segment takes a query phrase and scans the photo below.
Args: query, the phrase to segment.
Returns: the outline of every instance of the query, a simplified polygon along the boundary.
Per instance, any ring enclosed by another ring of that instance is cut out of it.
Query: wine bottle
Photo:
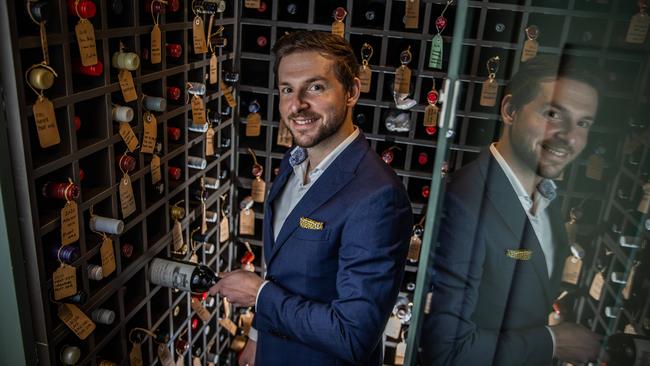
[[[103,72],[103,63],[99,59],[96,65],[83,66],[80,60],[74,60],[72,69],[74,73],[80,74],[88,76],[98,77],[102,76]]]
[[[169,86],[171,87],[167,87],[167,98],[173,101],[179,101],[182,93],[180,88],[173,86]]]
[[[136,166],[136,160],[133,156],[127,155],[120,155],[116,156],[116,158],[117,163],[118,167],[121,171],[125,171],[126,173],[130,173],[135,170]]]
[[[171,165],[168,169],[169,178],[173,180],[177,181],[181,179],[181,173],[182,173],[180,168],[172,166]]]
[[[30,13],[36,22],[43,22],[48,20],[48,1],[38,1],[36,2],[29,2],[28,4]]]
[[[167,56],[174,59],[178,59],[182,57],[182,48],[181,44],[176,43],[172,43],[170,44],[166,44],[166,52]]]
[[[78,185],[67,182],[46,182],[43,186],[41,191],[43,196],[47,198],[65,200],[73,200],[77,199],[80,193],[80,189]]]
[[[173,141],[177,141],[180,140],[181,136],[181,131],[179,128],[175,127],[168,127],[167,130],[169,139]]]
[[[113,323],[115,319],[115,312],[111,310],[107,309],[99,308],[94,310],[91,314],[91,319],[97,323],[108,325],[109,325]]]
[[[144,96],[143,99],[143,106],[147,109],[151,111],[161,112],[165,112],[166,110],[166,99],[159,97],[148,96]]]
[[[131,71],[136,70],[140,65],[140,60],[139,56],[135,53],[131,52],[126,52],[118,51],[113,54],[111,61],[112,67],[119,69],[125,69]]]
[[[154,258],[150,264],[149,276],[150,280],[153,284],[182,290],[195,293],[199,293],[208,292],[211,287],[218,282],[219,278],[212,269],[204,265],[198,265],[194,263],[158,258]]]
[[[54,244],[51,249],[51,254],[53,259],[58,260],[67,264],[71,264],[80,258],[80,251],[78,247],[70,245],[65,246],[61,247]]]
[[[205,169],[207,165],[207,161],[205,159],[198,157],[192,156],[188,156],[187,159],[187,165],[189,168],[203,170],[201,169]]]
[[[76,365],[81,357],[81,351],[79,347],[75,346],[66,346],[60,351],[60,358],[61,362],[65,365]]]
[[[112,117],[114,121],[121,122],[130,122],[133,120],[134,116],[134,112],[132,108],[127,106],[123,106],[115,105],[112,109]]]
[[[93,1],[87,0],[68,0],[67,3],[68,7],[69,15],[74,16],[78,16],[81,18],[93,18],[96,14],[96,6]]]
[[[608,339],[606,348],[610,358],[607,364],[609,366],[646,366],[650,365],[650,338],[644,336],[631,334],[620,333],[618,334],[611,335]]]

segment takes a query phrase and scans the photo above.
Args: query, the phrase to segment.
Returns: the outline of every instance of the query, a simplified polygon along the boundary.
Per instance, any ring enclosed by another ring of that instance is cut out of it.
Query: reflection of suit
[[[559,287],[562,269],[562,259],[568,255],[568,246],[565,231],[560,219],[557,199],[547,208],[552,226],[555,251],[553,275],[550,279],[542,250],[528,218],[509,180],[489,151],[485,151],[476,160],[454,174],[447,187],[439,233],[440,246],[436,248],[432,281],[433,297],[430,312],[424,323],[421,343],[422,365],[550,365],[553,351],[551,335],[545,326]],[[516,260],[506,254],[507,249],[521,249],[533,251],[530,260]]]
[[[254,326],[258,330],[257,365],[380,365],[382,361],[382,332],[396,299],[403,272],[412,222],[412,214],[408,197],[401,182],[390,168],[370,149],[364,135],[360,134],[327,168],[291,212],[274,243],[272,203],[293,172],[287,155],[282,161],[279,175],[271,188],[265,207],[264,228],[264,250],[268,282],[261,290],[258,299]],[[307,229],[299,225],[302,216],[323,223],[323,229]]]

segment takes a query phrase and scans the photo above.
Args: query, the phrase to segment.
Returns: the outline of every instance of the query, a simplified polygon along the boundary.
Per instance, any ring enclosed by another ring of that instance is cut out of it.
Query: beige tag
[[[206,114],[205,107],[203,101],[199,96],[196,95],[192,97],[191,104],[193,124],[198,125],[202,125],[207,123],[206,118]]]
[[[229,238],[229,221],[228,217],[223,217],[220,222],[219,238],[219,242],[222,243],[226,242]]]
[[[237,105],[237,103],[231,92],[232,88],[228,87],[223,81],[221,81],[220,86],[220,88],[228,104],[231,108],[235,108]]]
[[[252,326],[254,315],[251,311],[247,311],[246,313],[240,315],[239,321],[239,325],[243,330],[244,332],[247,336]]]
[[[144,128],[144,134],[142,142],[141,151],[142,153],[153,154],[155,148],[157,136],[157,121],[156,116],[149,112],[145,112],[143,116]]]
[[[411,73],[411,69],[403,65],[396,69],[395,75],[394,92],[401,94],[409,94],[410,85]]]
[[[429,104],[425,109],[425,113],[423,123],[424,126],[436,126],[437,124],[439,108],[435,105],[434,105]]]
[[[220,318],[218,322],[221,326],[227,330],[231,335],[235,336],[237,333],[237,327],[235,323],[234,325],[234,322],[228,318]]]
[[[178,355],[178,357],[176,361],[175,366],[184,366],[184,359],[185,359],[183,355]]]
[[[631,334],[636,335],[638,334],[634,326],[630,323],[628,323],[624,328],[624,333],[627,334]]]
[[[562,281],[568,283],[572,284],[577,285],[581,271],[582,265],[583,264],[582,260],[570,254],[565,260],[563,272],[562,277]]]
[[[129,353],[130,366],[143,366],[142,354],[141,349],[141,344],[139,343],[133,343],[131,352]]]
[[[114,254],[113,241],[108,237],[104,237],[103,241],[100,248],[100,252],[102,264],[102,273],[104,278],[105,278],[115,271],[116,267],[116,263]]]
[[[131,182],[130,178],[128,174],[124,174],[124,175],[120,182],[119,186],[119,190],[120,202],[122,213],[123,218],[128,217],[136,211],[136,205]]]
[[[94,330],[96,326],[89,317],[85,314],[74,304],[60,304],[58,310],[58,317],[82,340],[86,339]]]
[[[253,199],[254,202],[263,203],[265,199],[266,186],[264,180],[260,179],[261,178],[257,178],[252,181],[252,191],[251,195]]]
[[[587,162],[587,166],[585,175],[589,178],[596,180],[602,180],[604,167],[604,159],[602,155],[596,154],[592,154],[589,158]]]
[[[401,323],[399,319],[395,316],[391,315],[387,323],[384,334],[393,339],[398,339],[400,338],[401,330]]]
[[[214,147],[214,137],[215,133],[214,129],[210,127],[206,132],[205,139],[205,152],[206,156],[212,156],[215,154]]]
[[[228,297],[222,297],[223,307],[224,311],[223,312],[224,316],[222,317],[226,318],[230,318],[231,310],[232,305],[230,303],[227,298]]]
[[[161,63],[162,59],[162,52],[161,31],[157,23],[153,28],[151,34],[151,38],[150,55],[152,64],[156,64]]]
[[[118,76],[120,88],[124,99],[127,103],[138,99],[132,75],[129,70],[121,69]]]
[[[521,62],[525,62],[533,58],[537,55],[538,49],[538,44],[537,40],[529,39],[524,42],[524,45],[521,57]]]
[[[628,277],[625,286],[622,291],[622,295],[625,300],[628,300],[630,296],[630,293],[634,279],[635,274],[637,267],[635,264],[631,269],[628,275]]]
[[[562,318],[561,314],[557,313],[554,311],[553,311],[548,315],[548,319],[547,321],[549,326],[553,326],[562,323]]]
[[[394,365],[403,365],[404,363],[405,354],[406,350],[406,343],[403,341],[397,344],[395,352]]]
[[[260,0],[245,0],[245,6],[246,8],[257,9],[260,7]]]
[[[498,84],[495,79],[487,78],[483,83],[481,89],[480,106],[487,106],[492,107],[496,105],[496,102],[498,90]]]
[[[361,82],[360,90],[362,93],[366,93],[370,92],[372,74],[372,70],[367,66],[362,66],[359,70],[359,78]]]
[[[165,344],[160,344],[158,345],[157,354],[159,359],[162,366],[175,366],[172,355],[170,351]]]
[[[289,148],[293,146],[293,138],[289,130],[286,125],[283,121],[280,121],[279,123],[277,139],[276,140],[276,144],[279,146],[284,146]]]
[[[193,357],[192,360],[192,366],[202,366],[202,362],[200,358],[198,357]]]
[[[160,166],[160,157],[156,154],[152,155],[151,166],[152,183],[156,183],[160,181],[162,177]]]
[[[191,302],[191,306],[194,311],[196,311],[197,314],[202,321],[206,322],[210,320],[211,316],[210,312],[201,304],[201,302],[194,299],[192,299]]]
[[[217,83],[218,79],[218,62],[216,54],[213,53],[210,59],[209,68],[209,84],[213,84]]]
[[[193,263],[198,264],[198,254],[197,256],[196,252],[192,252],[191,256],[190,257],[189,262]]]
[[[40,96],[33,106],[33,112],[40,145],[43,149],[60,143],[60,137],[57,125],[53,104],[47,98]]]
[[[86,19],[80,19],[75,28],[76,37],[80,52],[81,62],[83,66],[89,66],[97,64],[98,62],[94,29],[92,23]]]
[[[604,278],[602,273],[600,272],[599,272],[595,274],[590,287],[589,292],[590,296],[596,300],[600,300],[604,283]]]
[[[67,245],[76,242],[79,238],[79,230],[78,211],[76,202],[72,201],[68,201],[62,209],[61,212],[61,237],[62,245]]]
[[[196,16],[193,21],[193,40],[194,50],[195,54],[202,54],[208,52],[205,33],[203,20],[198,16]]]
[[[239,231],[240,235],[251,235],[251,236],[255,235],[255,227],[254,222],[255,220],[254,215],[254,211],[251,209],[246,209],[241,211],[239,217],[240,215]]]
[[[238,352],[242,350],[245,346],[247,341],[246,337],[242,336],[237,336],[233,339],[232,339],[230,347],[234,352]]]
[[[246,126],[245,135],[251,137],[255,137],[260,135],[261,131],[261,117],[259,113],[251,113],[247,116],[246,121],[247,121]]]
[[[76,267],[63,264],[53,273],[53,279],[54,299],[59,300],[63,298],[71,296],[77,293]]]
[[[421,245],[422,241],[420,237],[416,235],[412,235],[410,239],[410,243],[408,252],[407,257],[408,260],[412,262],[416,262],[419,260],[420,252]]]
[[[628,43],[639,44],[644,43],[647,35],[650,24],[650,15],[641,13],[638,13],[632,17],[629,25],[625,41]]]
[[[419,20],[419,0],[406,0],[405,15],[405,28],[410,29],[417,28]]]
[[[181,221],[175,220],[174,225],[173,223],[172,238],[172,247],[174,251],[179,251],[182,247],[184,243],[183,242],[183,235],[182,226],[180,222]]]
[[[137,138],[129,124],[130,123],[124,122],[119,122],[119,133],[123,139],[128,148],[130,152],[134,152],[138,146],[138,142]]]
[[[331,32],[332,34],[340,36],[340,37],[344,37],[345,27],[345,23],[344,25],[343,21],[334,21],[332,24],[332,28]]]

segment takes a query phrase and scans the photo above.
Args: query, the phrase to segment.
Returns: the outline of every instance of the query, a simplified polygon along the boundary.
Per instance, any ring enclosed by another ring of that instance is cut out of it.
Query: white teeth
[[[305,125],[313,122],[313,120],[312,119],[304,120],[295,120],[294,118],[294,122],[299,125]]]
[[[565,157],[567,154],[567,152],[553,149],[548,146],[544,146],[544,149],[554,155],[560,157]]]

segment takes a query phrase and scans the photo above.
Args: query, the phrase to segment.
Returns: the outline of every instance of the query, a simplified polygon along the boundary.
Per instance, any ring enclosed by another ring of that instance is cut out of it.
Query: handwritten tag
[[[228,104],[231,108],[235,108],[237,105],[237,103],[231,92],[232,88],[227,86],[223,81],[221,81],[220,86],[220,88]]]
[[[135,134],[130,126],[128,122],[119,122],[119,133],[127,146],[130,152],[134,152],[137,148],[138,144],[138,140]]]
[[[495,79],[487,78],[483,83],[481,88],[480,105],[485,106],[492,107],[496,105],[497,96],[498,88],[498,84]]]
[[[524,42],[524,46],[521,57],[521,62],[525,62],[533,58],[537,55],[538,49],[538,42],[533,39],[529,39]]]
[[[440,33],[438,33],[432,38],[432,42],[431,49],[429,56],[429,62],[428,66],[431,68],[442,69],[443,53],[443,39]]]
[[[152,183],[155,183],[154,184],[158,182],[162,179],[162,175],[160,165],[160,158],[159,156],[154,154],[152,157],[151,164],[151,175]]]
[[[141,152],[144,153],[153,154],[155,148],[157,136],[157,120],[153,114],[149,112],[145,112],[143,117],[144,125],[144,134],[142,142]]]
[[[596,180],[602,180],[605,161],[601,154],[592,154],[589,158],[587,162],[587,167],[585,173],[586,177]]]
[[[293,138],[289,130],[286,125],[283,121],[280,121],[279,124],[278,133],[276,141],[276,144],[279,146],[292,147],[293,143]]]
[[[160,344],[158,345],[157,354],[159,359],[162,366],[175,366],[172,355],[170,351],[165,344]]]
[[[223,217],[220,222],[219,237],[219,242],[222,243],[226,242],[229,238],[229,221],[228,217]]]
[[[424,126],[436,126],[437,124],[439,108],[435,105],[434,105],[429,104],[426,108],[425,106],[425,113],[423,123]]]
[[[61,212],[61,237],[62,245],[67,245],[76,242],[79,238],[79,228],[78,211],[76,202],[72,201],[68,201],[62,209]]]
[[[138,99],[132,75],[129,70],[121,69],[118,76],[120,88],[124,99],[127,103]]]
[[[98,62],[94,29],[92,23],[86,19],[80,19],[75,28],[76,37],[80,52],[81,62],[83,66],[89,66],[97,64]]]
[[[60,304],[58,310],[58,316],[75,334],[79,339],[84,340],[93,332],[96,326],[89,317],[85,314],[74,304]]]
[[[359,70],[359,78],[361,82],[360,90],[362,93],[366,93],[370,92],[371,83],[372,77],[372,72],[371,67],[363,65]]]
[[[245,0],[245,6],[246,8],[257,9],[260,7],[260,0]]]
[[[566,258],[562,275],[562,281],[568,283],[576,285],[578,284],[578,282],[582,266],[583,263],[581,259],[571,255]]]
[[[599,272],[594,275],[589,291],[589,293],[592,298],[596,300],[600,300],[602,293],[603,286],[605,281],[602,273],[600,272]]]
[[[251,195],[253,199],[254,202],[263,203],[265,199],[266,187],[264,180],[260,179],[261,178],[257,178],[253,180],[252,185],[252,191]]]
[[[261,117],[259,113],[250,113],[246,119],[246,124],[245,135],[249,137],[256,137],[260,135],[261,131]]]
[[[332,24],[332,28],[331,32],[332,34],[340,36],[340,37],[344,37],[345,29],[345,24],[341,21],[334,21]]]
[[[192,98],[191,104],[193,124],[197,125],[201,125],[207,123],[206,119],[206,115],[205,108],[203,101],[200,97],[195,95]]]
[[[141,348],[141,344],[139,343],[133,343],[133,345],[130,354],[129,353],[130,366],[143,366],[142,353]]]
[[[162,52],[161,31],[157,23],[153,28],[151,34],[151,38],[150,55],[152,64],[156,64],[161,63],[162,59]]]
[[[215,154],[214,145],[214,137],[215,133],[214,129],[211,127],[206,131],[205,140],[205,152],[206,156],[212,156]]]
[[[201,358],[197,357],[193,357],[192,360],[192,366],[202,366],[202,363]]]
[[[420,6],[419,4],[419,0],[406,0],[405,15],[405,28],[410,29],[417,28],[419,21],[419,10]]]
[[[57,300],[71,296],[77,293],[76,268],[65,264],[61,264],[61,266],[54,272],[53,277],[54,299]]]
[[[234,323],[233,321],[228,318],[222,318],[217,322],[232,335],[235,336],[237,333],[237,327]]]
[[[391,315],[388,321],[384,332],[387,336],[392,338],[394,339],[398,339],[400,338],[401,330],[401,323],[399,319],[395,316]]]
[[[128,174],[124,174],[124,175],[119,184],[119,190],[120,202],[122,213],[123,218],[128,217],[136,211],[136,206],[130,178]]]
[[[194,311],[196,311],[197,314],[202,321],[206,322],[210,320],[211,316],[210,312],[201,304],[201,302],[194,299],[192,299],[191,302],[191,306]]]
[[[204,23],[200,16],[195,16],[193,23],[193,40],[194,50],[195,54],[200,54],[207,53],[208,51],[206,40],[206,37],[204,29]]]
[[[251,236],[255,235],[254,215],[254,211],[251,209],[246,209],[240,212],[240,220],[239,231],[241,235],[251,235]]]
[[[625,40],[627,43],[638,44],[643,44],[647,35],[650,24],[650,15],[643,13],[638,13],[632,17],[629,25]]]
[[[213,84],[217,83],[218,79],[218,62],[216,54],[213,53],[210,59],[209,68],[209,84]]]
[[[410,85],[411,73],[411,69],[403,65],[396,69],[395,78],[394,89],[395,93],[404,94],[409,94]]]
[[[60,143],[60,137],[53,105],[51,101],[41,95],[33,106],[33,112],[40,145],[43,149]]]
[[[116,263],[114,253],[113,243],[111,239],[105,236],[102,243],[100,248],[100,252],[102,264],[102,272],[104,279],[116,270]]]

